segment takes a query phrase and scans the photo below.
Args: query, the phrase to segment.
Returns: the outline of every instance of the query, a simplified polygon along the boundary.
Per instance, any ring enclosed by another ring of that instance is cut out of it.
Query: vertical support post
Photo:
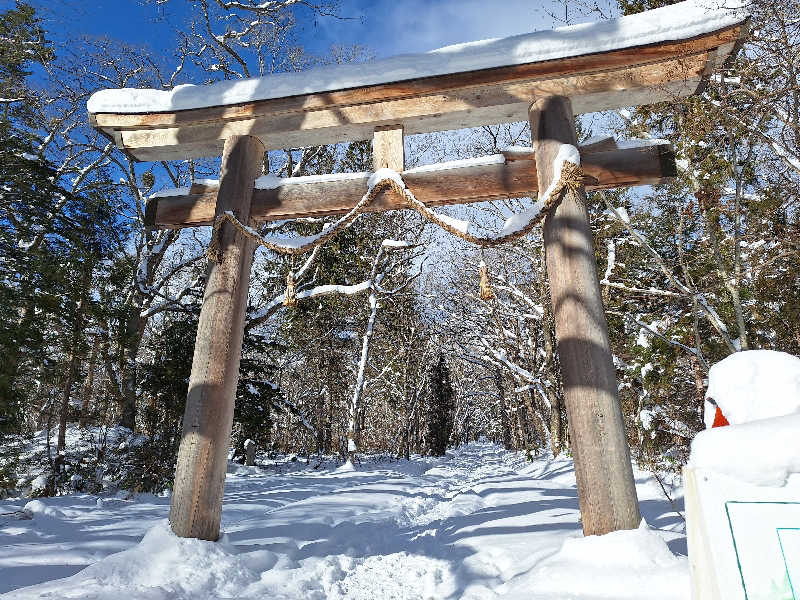
[[[587,213],[585,190],[578,193],[567,191],[557,209],[546,220],[544,226],[547,271],[550,285],[571,442],[575,463],[579,502],[585,535],[601,535],[615,530],[636,528],[641,520],[622,414],[596,266],[593,242]],[[553,162],[561,144],[578,145],[570,99],[563,97],[547,97],[534,102],[528,110],[538,176],[539,193],[543,194],[554,178]]]
[[[402,125],[392,125],[390,126],[381,126],[375,128],[373,140],[373,158],[374,170],[376,171],[382,168],[388,168],[401,173],[404,169],[404,130]]]
[[[214,541],[219,537],[222,502],[232,424],[235,395],[238,379],[251,266],[254,248],[253,243],[226,221],[220,230],[221,263],[209,263],[203,303],[200,314],[186,405],[169,518],[175,535]],[[225,141],[222,159],[216,215],[230,210],[242,223],[249,223],[254,180],[261,174],[264,147],[258,138],[247,136],[233,136]]]

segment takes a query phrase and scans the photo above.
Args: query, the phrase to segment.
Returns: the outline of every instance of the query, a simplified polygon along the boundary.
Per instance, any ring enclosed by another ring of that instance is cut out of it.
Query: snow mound
[[[48,476],[45,474],[39,474],[31,483],[30,481],[31,490],[35,492],[44,491],[46,488],[48,481]]]
[[[675,566],[681,560],[671,552],[662,538],[644,524],[639,529],[618,531],[600,536],[590,536],[566,540],[561,550],[554,558],[557,562],[578,564],[583,563],[597,567],[613,567],[623,563],[633,569],[643,569]]]
[[[715,401],[731,425],[800,412],[800,358],[786,353],[768,350],[753,350],[734,353],[710,368],[709,375],[709,383],[706,397]],[[714,418],[715,406],[706,400],[704,419],[707,428],[711,428]]]
[[[334,473],[346,473],[355,472],[356,470],[352,462],[348,459],[345,463],[336,469],[335,469]]]
[[[64,513],[56,508],[47,505],[40,500],[32,500],[24,506],[23,511],[29,518],[39,517],[43,517],[57,519],[64,519],[65,517]]]
[[[567,539],[559,551],[530,572],[514,580],[509,597],[531,598],[531,591],[536,591],[534,598],[557,598],[568,598],[579,597],[640,600],[647,589],[647,597],[667,600],[688,597],[689,577],[686,558],[672,554],[663,538],[643,522],[638,529],[613,532],[605,535]]]
[[[405,188],[406,186],[400,174],[395,170],[387,168],[381,168],[370,175],[368,179],[368,187],[370,191],[379,183],[385,180],[389,180],[393,181],[402,188]]]
[[[785,485],[789,476],[794,473],[800,473],[800,445],[797,440],[797,433],[800,429],[800,414],[792,414],[729,427],[721,427],[700,432],[692,442],[689,466],[695,468],[701,468],[728,475],[737,479],[757,485],[776,487]]]
[[[151,600],[193,598],[236,598],[249,585],[259,579],[261,572],[273,566],[276,561],[275,555],[267,551],[252,552],[245,555],[237,555],[235,548],[223,538],[219,543],[178,537],[173,534],[167,520],[162,520],[148,531],[140,543],[128,550],[108,556],[71,577],[20,590],[17,597],[13,592],[9,597],[39,598],[50,597],[102,600],[118,600],[123,597]]]

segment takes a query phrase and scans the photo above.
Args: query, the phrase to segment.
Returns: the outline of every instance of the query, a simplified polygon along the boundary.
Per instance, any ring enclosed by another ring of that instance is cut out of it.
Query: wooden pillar
[[[579,193],[567,192],[555,213],[546,219],[544,226],[547,270],[550,286],[572,448],[574,459],[584,535],[600,535],[616,530],[637,528],[641,520],[622,414],[617,392],[617,385],[597,273],[593,243],[586,207],[586,193],[582,188]],[[553,162],[561,144],[577,145],[573,114],[569,98],[548,96],[531,104],[529,115],[537,169],[539,191],[542,195],[553,179]]]
[[[200,314],[184,418],[183,433],[179,451],[169,519],[175,535],[214,541],[219,537],[221,510],[242,344],[244,323],[254,244],[230,224],[224,223],[221,233],[222,262],[209,264],[203,303]],[[216,215],[230,210],[242,223],[248,223],[255,180],[261,172],[265,146],[256,137],[234,136],[225,141],[222,159]]]

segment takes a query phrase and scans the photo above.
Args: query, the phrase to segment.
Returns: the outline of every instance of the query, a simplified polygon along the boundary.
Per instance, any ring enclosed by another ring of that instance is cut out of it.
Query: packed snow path
[[[232,466],[227,478],[222,527],[226,536],[219,544],[174,538],[166,522],[169,499],[141,494],[134,500],[77,495],[46,499],[33,503],[33,520],[14,520],[0,516],[0,590],[5,598],[226,598],[329,599],[520,598],[546,600],[576,598],[689,599],[687,561],[671,552],[686,554],[682,523],[651,478],[637,471],[637,486],[644,516],[652,528],[582,539],[573,468],[569,458],[532,460],[487,443],[473,443],[448,453],[448,457],[366,462],[355,471],[289,461],[260,468]],[[0,513],[23,508],[26,500],[0,502]]]

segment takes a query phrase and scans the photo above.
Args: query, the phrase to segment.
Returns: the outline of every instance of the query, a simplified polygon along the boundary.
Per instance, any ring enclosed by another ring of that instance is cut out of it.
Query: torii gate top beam
[[[402,125],[406,134],[412,134],[526,120],[531,99],[557,95],[570,97],[575,114],[667,100],[697,93],[708,74],[730,56],[747,31],[747,16],[736,10],[707,11],[702,0],[692,0],[671,6],[613,20],[443,48],[430,53],[401,56],[362,65],[340,65],[299,73],[283,73],[260,78],[202,86],[179,86],[173,90],[105,90],[95,93],[88,102],[91,123],[135,159],[152,161],[220,155],[224,140],[234,135],[258,136],[268,150],[372,138],[376,126]]]

